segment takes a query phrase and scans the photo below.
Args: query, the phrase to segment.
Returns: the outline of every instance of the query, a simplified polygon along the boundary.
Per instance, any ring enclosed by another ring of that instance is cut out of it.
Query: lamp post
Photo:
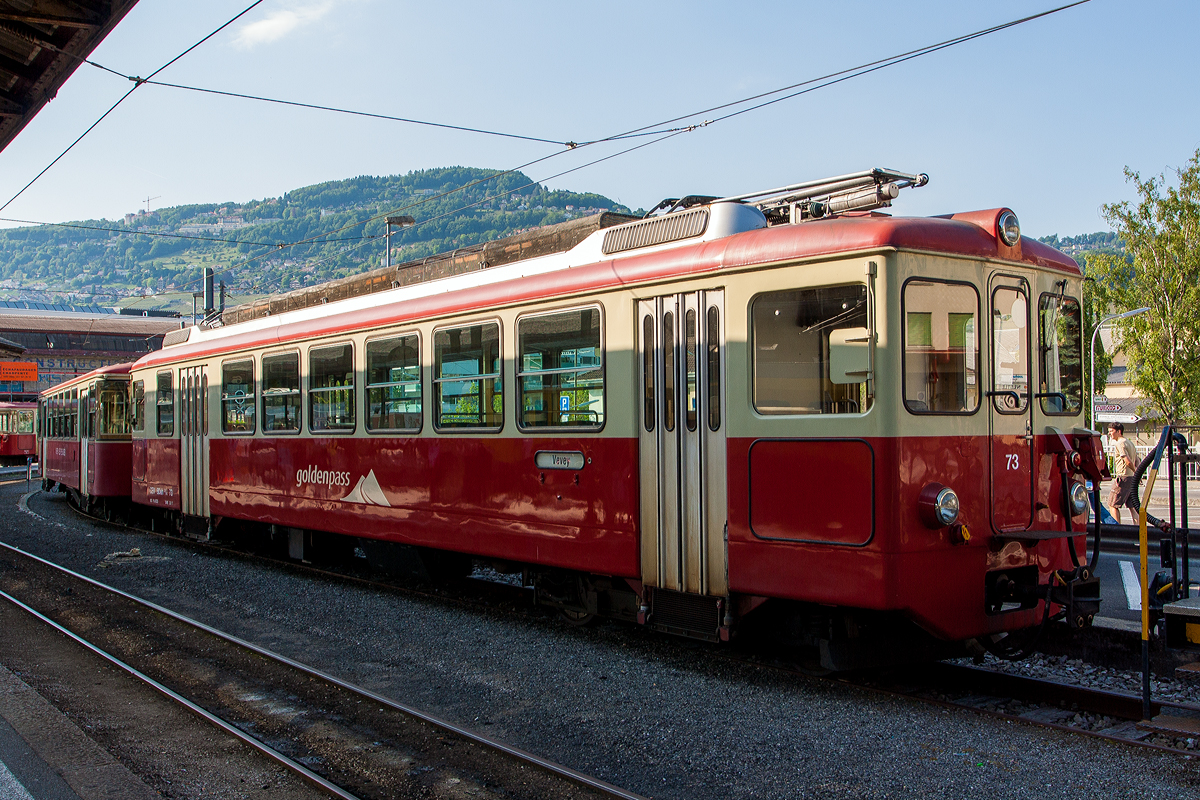
[[[391,268],[391,256],[390,239],[392,227],[395,226],[401,228],[415,226],[415,218],[405,215],[403,216],[388,216],[386,219],[386,250],[385,267]]]
[[[1094,356],[1096,337],[1102,328],[1111,321],[1136,316],[1148,311],[1150,307],[1143,307],[1129,311],[1103,317],[1094,330],[1091,340],[1090,349],[1090,393],[1089,397],[1091,416],[1091,425],[1096,426],[1095,412],[1094,371],[1095,371]]]

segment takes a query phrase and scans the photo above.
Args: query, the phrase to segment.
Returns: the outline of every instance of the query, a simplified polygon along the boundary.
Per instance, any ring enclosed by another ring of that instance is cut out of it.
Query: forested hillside
[[[151,294],[139,306],[161,304],[173,292],[196,290],[203,266],[214,266],[234,296],[232,300],[306,286],[379,266],[384,256],[384,219],[365,220],[390,213],[413,216],[419,225],[392,231],[393,264],[605,210],[629,211],[599,194],[547,190],[520,173],[507,174],[442,198],[438,196],[497,174],[495,170],[455,167],[418,171],[401,176],[365,176],[299,188],[281,197],[249,202],[178,206],[130,215],[121,221],[91,220],[72,223],[81,227],[39,226],[0,231],[0,297],[112,304]],[[275,245],[302,241],[307,243],[282,249]]]

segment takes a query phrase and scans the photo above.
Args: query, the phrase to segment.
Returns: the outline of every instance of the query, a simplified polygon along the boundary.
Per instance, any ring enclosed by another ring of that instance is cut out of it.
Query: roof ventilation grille
[[[189,340],[192,328],[190,327],[173,330],[165,334],[163,342],[164,347],[185,343]]]
[[[709,210],[704,208],[672,213],[635,222],[616,227],[606,232],[602,245],[602,252],[606,255],[700,236],[707,228],[709,217]]]

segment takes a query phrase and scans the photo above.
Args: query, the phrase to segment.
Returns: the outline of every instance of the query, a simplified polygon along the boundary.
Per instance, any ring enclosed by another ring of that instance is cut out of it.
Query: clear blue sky
[[[1200,2],[1176,0],[1148,3],[1095,0],[1082,6],[669,140],[547,182],[554,188],[601,192],[634,208],[682,194],[733,194],[877,166],[930,174],[930,185],[902,193],[893,213],[925,215],[1007,205],[1017,211],[1027,235],[1069,235],[1106,229],[1099,206],[1132,197],[1123,166],[1151,175],[1184,164],[1199,146]],[[270,0],[160,75],[162,80],[563,140],[589,140],[850,67],[1051,8],[1062,2],[908,2],[674,3],[435,3],[392,0]],[[250,200],[327,180],[451,165],[509,168],[562,148],[144,86],[0,216],[52,221],[120,216],[141,207],[194,203]],[[250,0],[141,0],[92,57],[126,74],[146,75],[247,6]],[[128,89],[129,82],[84,65],[0,157],[0,204],[10,197]],[[526,170],[540,180],[618,148],[584,148]]]

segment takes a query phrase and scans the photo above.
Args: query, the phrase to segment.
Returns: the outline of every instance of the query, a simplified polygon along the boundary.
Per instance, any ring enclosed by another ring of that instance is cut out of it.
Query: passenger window
[[[301,425],[299,359],[299,353],[286,353],[273,356],[263,356],[262,362],[262,427],[264,432],[299,432]]]
[[[1040,348],[1042,365],[1039,395],[1043,412],[1049,414],[1077,415],[1082,407],[1082,336],[1080,304],[1075,298],[1045,293],[1040,300]]]
[[[255,421],[256,398],[254,372],[254,361],[250,359],[244,361],[222,363],[221,401],[221,410],[222,432],[227,433],[254,433],[256,428]]]
[[[353,346],[348,343],[325,347],[310,349],[309,386],[310,431],[354,432],[355,426],[354,365]]]
[[[144,380],[139,380],[133,383],[132,398],[132,425],[134,430],[140,432],[144,430],[144,424],[145,420],[144,415],[145,399],[144,384]]]
[[[129,410],[127,404],[127,384],[123,382],[106,382],[98,384],[99,400],[99,433],[101,438],[127,438],[130,434],[130,425]]]
[[[518,376],[521,408],[520,423],[521,428],[559,427],[601,428],[605,418],[605,394],[603,373],[600,313],[598,307],[522,318],[518,322],[519,371]]]
[[[172,385],[173,374],[169,371],[157,373],[156,409],[157,417],[157,435],[162,436],[172,436],[174,431],[174,401]]]
[[[979,405],[978,361],[978,294],[972,285],[912,280],[905,284],[903,292],[904,326],[904,400],[906,408],[912,413],[974,413]]]
[[[367,406],[367,428],[372,431],[419,431],[422,424],[422,399],[419,337],[415,334],[369,341],[366,345],[367,370],[366,374]]]
[[[833,348],[857,347],[865,353],[868,346],[867,288],[864,284],[848,285],[776,292],[757,296],[752,303],[752,330],[754,361],[754,402],[756,410],[763,414],[855,414],[865,412],[870,406],[866,369],[839,372],[831,368]]]
[[[503,416],[500,339],[500,330],[496,322],[434,331],[435,425],[440,428],[501,428]]]

